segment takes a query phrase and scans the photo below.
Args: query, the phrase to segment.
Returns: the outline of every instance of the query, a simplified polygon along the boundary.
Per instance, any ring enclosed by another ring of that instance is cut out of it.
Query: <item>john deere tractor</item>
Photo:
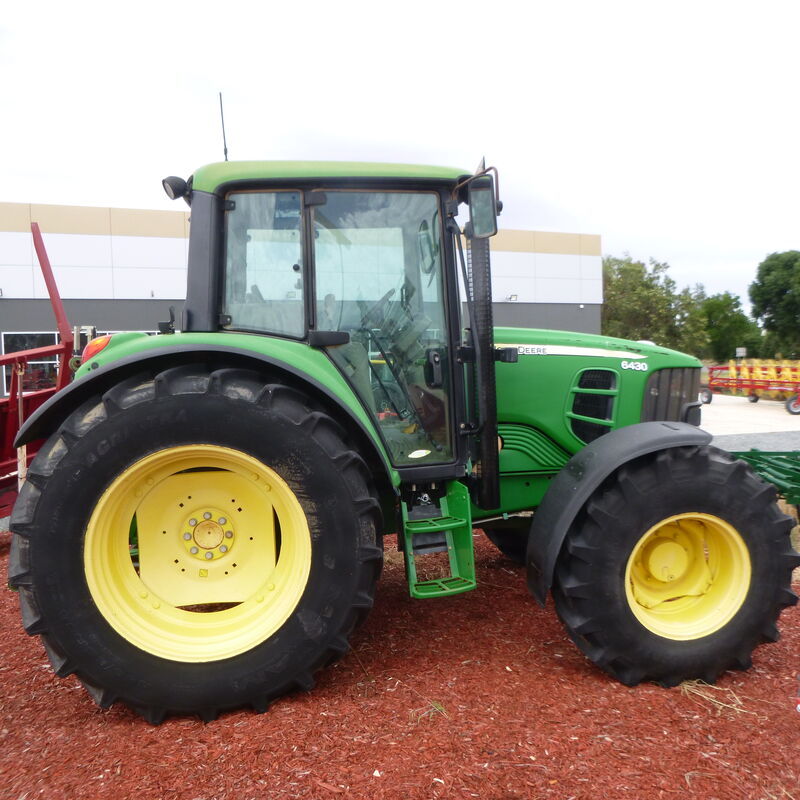
[[[312,687],[316,671],[347,651],[349,636],[371,607],[382,565],[382,536],[396,532],[413,598],[433,599],[474,589],[473,528],[482,528],[508,556],[526,565],[530,590],[542,604],[550,590],[569,636],[596,665],[630,686],[646,679],[669,686],[694,677],[711,682],[728,668],[745,669],[757,644],[776,637],[780,609],[795,602],[789,576],[799,560],[789,544],[790,521],[776,508],[774,491],[743,462],[711,446],[699,423],[699,363],[691,357],[649,344],[534,329],[493,328],[488,241],[497,229],[496,175],[493,171],[356,163],[225,162],[202,167],[188,180],[167,178],[166,191],[191,205],[188,289],[182,320],[162,324],[162,335],[122,334],[91,341],[74,381],[28,419],[16,444],[45,438],[12,514],[11,583],[18,587],[24,627],[40,637],[58,676],[75,673],[101,707],[123,701],[155,724],[169,714],[197,714],[206,719],[242,705],[262,711],[280,694]],[[444,571],[423,569],[430,558],[446,561]]]

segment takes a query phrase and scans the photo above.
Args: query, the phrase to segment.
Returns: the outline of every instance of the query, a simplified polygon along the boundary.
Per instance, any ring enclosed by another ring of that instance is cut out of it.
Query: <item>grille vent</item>
[[[616,374],[607,370],[587,370],[580,374],[578,387],[582,389],[589,389],[612,390],[616,388]]]

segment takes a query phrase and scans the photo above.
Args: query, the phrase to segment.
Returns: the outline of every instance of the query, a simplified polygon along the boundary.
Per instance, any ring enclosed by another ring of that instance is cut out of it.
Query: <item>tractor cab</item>
[[[419,482],[466,477],[470,461],[481,458],[467,436],[481,427],[470,366],[491,357],[491,297],[484,297],[482,320],[463,321],[459,274],[474,318],[474,299],[470,296],[472,277],[458,259],[461,232],[455,220],[461,201],[469,203],[468,247],[496,233],[496,205],[492,173],[469,176],[458,170],[429,167],[410,178],[410,168],[393,165],[346,165],[350,176],[344,181],[333,164],[291,164],[292,180],[281,177],[290,167],[282,163],[261,162],[251,166],[246,182],[236,176],[239,165],[228,163],[206,166],[193,176],[191,192],[192,216],[211,215],[214,237],[191,237],[188,293],[183,330],[243,332],[305,343],[325,353],[348,383],[374,424],[392,464],[405,481]],[[483,244],[487,256],[479,266],[488,274],[488,245]],[[482,334],[483,348],[473,339]]]

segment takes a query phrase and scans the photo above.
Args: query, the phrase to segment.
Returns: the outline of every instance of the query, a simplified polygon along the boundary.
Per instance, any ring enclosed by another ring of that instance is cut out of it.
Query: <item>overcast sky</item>
[[[798,38],[799,2],[597,0],[593,2],[415,2],[198,2],[76,2],[8,3],[0,17],[0,201],[165,209],[183,208],[166,199],[159,180],[170,173],[188,177],[197,166],[223,158],[217,92],[223,92],[230,159],[347,159],[442,164],[473,169],[483,156],[500,171],[504,227],[601,234],[604,254],[666,260],[679,287],[703,283],[709,293],[732,291],[747,305],[747,288],[767,253],[800,248],[800,111]]]

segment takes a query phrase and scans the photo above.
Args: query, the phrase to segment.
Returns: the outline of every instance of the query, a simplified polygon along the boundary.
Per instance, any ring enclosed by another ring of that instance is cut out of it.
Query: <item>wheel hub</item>
[[[676,542],[670,539],[659,538],[647,546],[643,555],[643,561],[652,577],[661,582],[666,583],[680,579],[685,573],[689,564],[689,558],[686,549]]]
[[[221,558],[231,551],[235,543],[235,529],[232,521],[220,509],[209,507],[204,507],[194,511],[185,518],[181,527],[181,537],[185,548],[192,557],[204,561],[210,561]]]

